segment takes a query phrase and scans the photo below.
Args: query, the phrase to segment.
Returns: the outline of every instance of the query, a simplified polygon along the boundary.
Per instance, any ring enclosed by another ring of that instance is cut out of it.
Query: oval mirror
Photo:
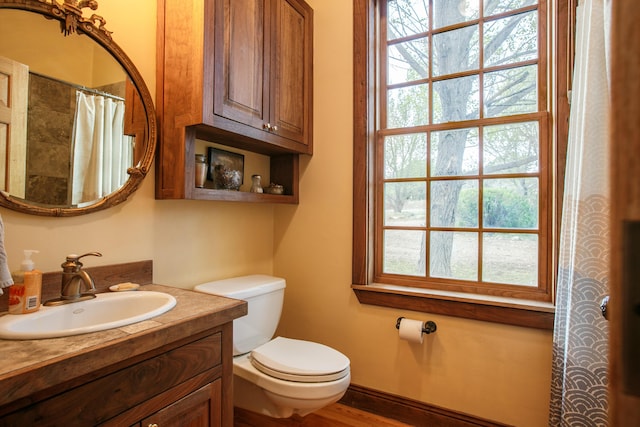
[[[137,189],[149,170],[154,157],[156,142],[156,120],[151,96],[141,76],[131,61],[112,39],[103,18],[92,13],[90,19],[83,16],[82,8],[97,9],[97,1],[66,0],[60,3],[55,0],[0,0],[0,138],[0,205],[24,213],[54,216],[74,216],[108,208],[124,201]]]

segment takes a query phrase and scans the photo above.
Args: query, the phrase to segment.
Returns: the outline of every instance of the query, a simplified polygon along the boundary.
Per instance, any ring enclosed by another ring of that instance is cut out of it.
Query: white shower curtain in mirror
[[[128,180],[127,168],[131,167],[133,156],[132,138],[125,135],[123,127],[125,106],[123,101],[104,96],[92,95],[77,91],[76,96],[76,114],[74,122],[73,139],[72,204],[79,205],[97,200],[108,195],[121,187]]]
[[[601,314],[600,301],[608,293],[609,227],[609,171],[608,156],[609,134],[608,127],[609,89],[607,72],[608,18],[608,0],[586,0],[581,2],[577,12],[576,54],[571,101],[571,108],[559,260],[553,354],[550,426],[607,426],[608,348],[608,325]]]

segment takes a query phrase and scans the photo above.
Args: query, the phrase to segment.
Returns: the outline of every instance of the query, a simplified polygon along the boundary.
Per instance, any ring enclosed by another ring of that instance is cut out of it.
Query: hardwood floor
[[[338,403],[335,403],[316,412],[303,417],[295,416],[285,419],[278,419],[268,417],[251,412],[236,408],[234,412],[234,427],[276,427],[280,426],[291,427],[405,427],[410,425],[393,420],[385,418]]]

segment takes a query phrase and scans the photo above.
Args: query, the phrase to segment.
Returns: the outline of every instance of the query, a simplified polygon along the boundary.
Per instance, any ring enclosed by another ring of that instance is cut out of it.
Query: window
[[[487,319],[529,325],[530,318],[512,320],[524,311],[536,319],[533,326],[548,327],[552,321],[554,228],[566,135],[566,79],[567,63],[567,20],[550,0],[478,0],[354,0],[354,92],[354,288],[361,302],[469,316],[467,303],[486,312]]]

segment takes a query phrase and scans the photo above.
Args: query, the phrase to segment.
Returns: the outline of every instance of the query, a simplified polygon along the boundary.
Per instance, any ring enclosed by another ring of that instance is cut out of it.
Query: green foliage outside
[[[537,204],[510,189],[494,188],[488,188],[483,191],[483,227],[489,228],[535,229],[537,225]],[[456,227],[468,227],[478,223],[478,191],[474,189],[462,189],[460,195],[457,206],[456,221]]]

